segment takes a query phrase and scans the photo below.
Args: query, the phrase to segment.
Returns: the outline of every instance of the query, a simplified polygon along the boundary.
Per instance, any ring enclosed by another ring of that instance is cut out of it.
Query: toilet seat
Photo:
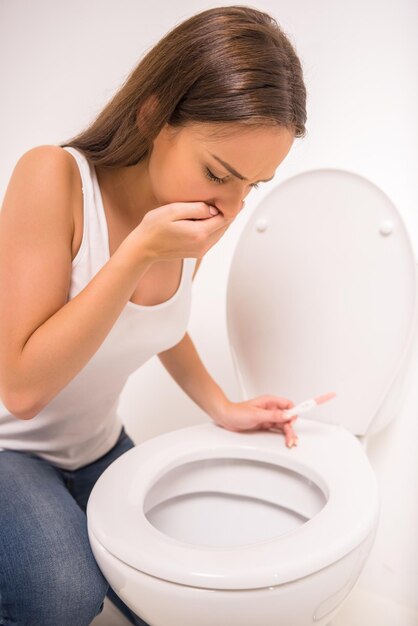
[[[232,432],[209,423],[173,431],[147,441],[125,453],[104,472],[92,491],[87,508],[89,530],[105,550],[129,566],[152,576],[183,585],[212,589],[252,589],[278,585],[306,576],[328,566],[359,546],[376,527],[379,510],[378,484],[367,457],[358,440],[342,427],[298,418],[299,446],[289,449],[285,447],[283,436],[270,431]],[[320,487],[327,499],[325,506],[302,526],[272,540],[226,548],[199,546],[183,543],[165,535],[150,524],[144,513],[144,501],[151,487],[165,474],[182,463],[214,458],[247,459],[269,463],[297,472]]]

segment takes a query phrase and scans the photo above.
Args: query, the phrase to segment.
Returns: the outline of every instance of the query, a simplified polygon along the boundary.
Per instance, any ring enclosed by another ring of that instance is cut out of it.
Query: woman
[[[38,146],[25,153],[16,164],[7,189],[0,218],[0,492],[0,622],[24,626],[87,626],[101,610],[107,593],[133,624],[144,624],[114,594],[95,563],[86,534],[86,504],[93,485],[109,464],[134,445],[123,429],[115,407],[128,375],[156,353],[178,384],[221,427],[235,431],[276,428],[283,431],[288,447],[298,439],[282,412],[295,404],[286,398],[266,395],[242,402],[231,402],[205,369],[186,330],[191,280],[204,254],[220,239],[242,208],[250,189],[272,178],[297,137],[305,136],[306,95],[300,63],[292,46],[273,18],[251,7],[235,6],[210,9],[183,21],[150,50],[91,126],[78,136],[58,146]]]

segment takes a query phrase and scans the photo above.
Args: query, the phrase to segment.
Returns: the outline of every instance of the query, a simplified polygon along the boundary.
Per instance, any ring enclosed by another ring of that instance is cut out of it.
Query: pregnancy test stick
[[[321,404],[335,397],[337,393],[331,392],[326,394],[307,400],[293,407],[282,412],[286,417],[291,417],[300,413],[304,413]]]

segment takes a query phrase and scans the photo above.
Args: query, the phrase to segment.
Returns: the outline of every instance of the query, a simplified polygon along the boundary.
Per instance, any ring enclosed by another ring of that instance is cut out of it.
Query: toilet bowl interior
[[[159,531],[183,543],[214,547],[246,545],[271,540],[292,531],[301,526],[320,512],[327,502],[327,496],[320,486],[302,474],[281,465],[245,458],[207,458],[181,464],[167,472],[149,489],[144,501],[144,514],[151,525]]]

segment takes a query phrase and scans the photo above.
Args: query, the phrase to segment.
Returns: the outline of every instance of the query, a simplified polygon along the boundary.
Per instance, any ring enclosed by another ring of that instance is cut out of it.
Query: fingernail
[[[209,211],[212,215],[216,215],[220,212],[219,211],[217,208],[210,205],[209,210]]]

